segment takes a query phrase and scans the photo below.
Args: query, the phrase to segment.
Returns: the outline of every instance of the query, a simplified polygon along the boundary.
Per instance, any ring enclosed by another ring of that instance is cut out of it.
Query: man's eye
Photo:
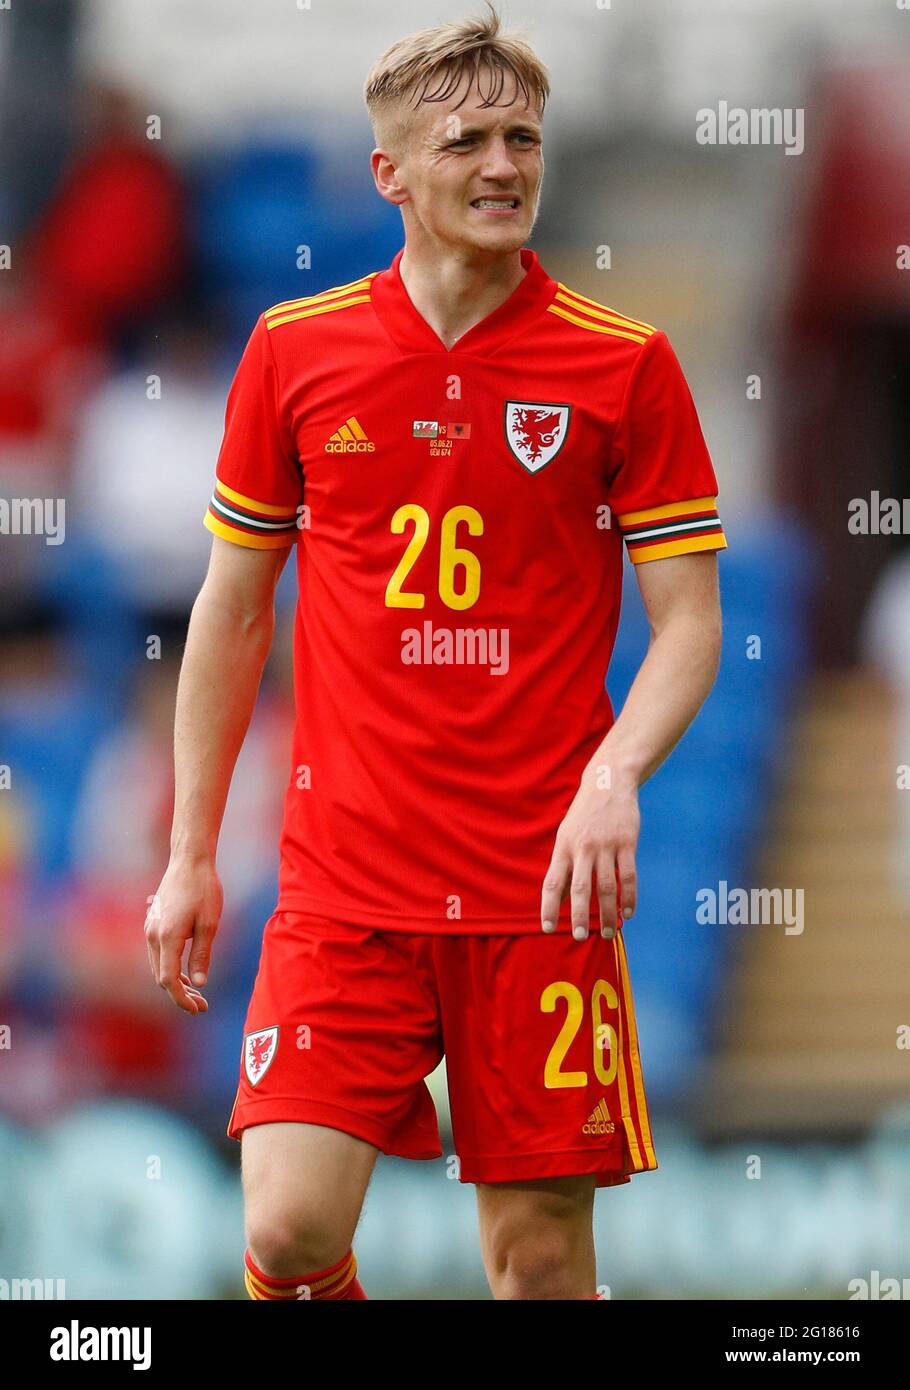
[[[462,137],[461,139],[450,141],[447,148],[453,149],[470,146],[476,144],[476,137]],[[532,146],[537,143],[536,137],[525,133],[516,133],[510,138],[515,141],[520,141],[527,145]]]

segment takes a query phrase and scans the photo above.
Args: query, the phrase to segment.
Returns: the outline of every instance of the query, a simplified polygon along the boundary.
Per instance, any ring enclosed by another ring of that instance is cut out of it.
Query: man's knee
[[[591,1284],[591,1297],[595,1279],[590,1210],[575,1200],[557,1193],[547,1194],[537,1193],[532,1200],[519,1200],[490,1215],[486,1230],[485,1248],[489,1276],[495,1296],[500,1299],[572,1299],[588,1296],[587,1285]]]
[[[326,1269],[339,1261],[350,1249],[377,1150],[371,1146],[340,1131],[304,1124],[287,1123],[252,1127],[243,1133],[242,1165],[247,1241],[253,1261],[263,1272],[277,1278],[292,1278]]]
[[[292,1278],[318,1272],[335,1264],[351,1247],[352,1233],[327,1220],[317,1211],[299,1205],[293,1210],[264,1206],[250,1212],[247,1219],[247,1243],[254,1262],[266,1273],[276,1278]]]
[[[566,1299],[578,1297],[579,1284],[579,1243],[573,1232],[558,1224],[549,1224],[537,1229],[515,1232],[494,1251],[494,1290],[501,1299]]]

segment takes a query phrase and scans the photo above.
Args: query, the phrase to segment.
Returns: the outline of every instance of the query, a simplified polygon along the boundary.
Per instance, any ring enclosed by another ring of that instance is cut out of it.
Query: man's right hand
[[[208,1010],[199,988],[207,979],[212,946],[222,912],[223,892],[215,867],[215,848],[236,760],[251,718],[275,626],[274,594],[292,546],[279,549],[249,549],[214,536],[207,575],[191,613],[176,698],[174,737],[174,807],[170,861],[146,918],[145,932],[152,974],[178,1007],[194,1015]],[[192,941],[185,974],[181,964],[185,948]]]
[[[193,1015],[207,1011],[208,1003],[196,986],[204,985],[209,971],[211,952],[223,905],[223,890],[213,862],[208,860],[195,862],[172,859],[155,896],[151,900],[145,923],[146,943],[153,976],[178,1007]],[[191,940],[192,944],[187,965],[187,974],[181,969],[185,946]]]

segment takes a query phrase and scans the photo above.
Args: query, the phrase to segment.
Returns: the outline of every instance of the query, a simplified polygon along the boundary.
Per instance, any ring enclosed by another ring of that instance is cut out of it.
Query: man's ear
[[[384,199],[395,205],[400,205],[409,200],[409,195],[400,178],[398,164],[388,150],[378,147],[372,151],[370,163],[376,189]]]

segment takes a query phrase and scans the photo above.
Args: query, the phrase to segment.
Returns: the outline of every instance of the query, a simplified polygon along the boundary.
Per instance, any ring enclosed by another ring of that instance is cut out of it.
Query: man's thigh
[[[495,1298],[570,1299],[593,1298],[596,1281],[596,1262],[593,1235],[593,1209],[596,1176],[589,1175],[489,1184],[478,1183],[476,1187],[482,1256],[490,1285]]]
[[[243,1131],[241,1164],[247,1232],[258,1232],[278,1224],[289,1232],[314,1233],[343,1255],[351,1243],[379,1150],[372,1145],[338,1129],[303,1123],[273,1123],[250,1126]],[[331,1263],[332,1249],[325,1258]]]

